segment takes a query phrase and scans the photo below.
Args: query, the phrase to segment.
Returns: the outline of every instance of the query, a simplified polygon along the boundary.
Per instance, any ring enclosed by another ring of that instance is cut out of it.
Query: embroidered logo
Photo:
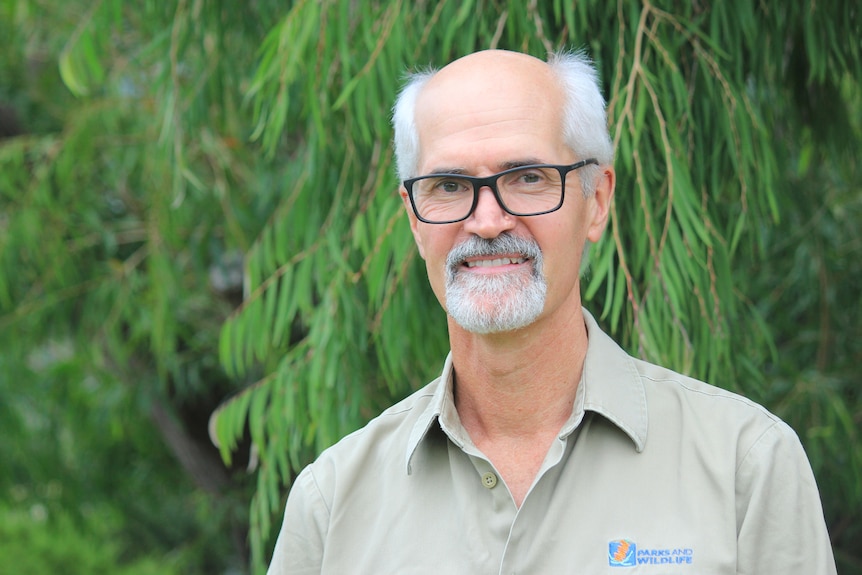
[[[627,539],[619,539],[608,542],[608,562],[611,567],[633,567],[639,565],[690,565],[694,563],[694,549],[685,547],[671,548],[644,548],[638,549],[634,541]]]
[[[608,557],[609,565],[615,567],[628,567],[636,565],[636,557],[637,551],[636,544],[632,541],[625,539],[620,539],[609,542],[608,551]]]

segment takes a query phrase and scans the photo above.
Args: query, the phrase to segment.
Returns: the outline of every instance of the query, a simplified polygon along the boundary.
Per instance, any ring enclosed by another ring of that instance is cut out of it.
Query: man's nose
[[[516,218],[504,210],[491,188],[486,185],[479,189],[476,207],[472,214],[465,221],[464,226],[465,230],[480,237],[488,239],[496,237],[505,231],[511,230],[516,224]]]

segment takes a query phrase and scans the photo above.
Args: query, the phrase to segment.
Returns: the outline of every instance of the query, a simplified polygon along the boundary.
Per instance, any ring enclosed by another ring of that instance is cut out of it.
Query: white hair
[[[579,159],[595,158],[601,165],[610,165],[613,161],[613,145],[608,132],[604,98],[601,93],[598,74],[592,62],[584,52],[559,51],[549,55],[548,64],[567,96],[563,113],[563,136],[566,143]],[[395,151],[397,175],[401,181],[417,176],[419,157],[419,138],[415,120],[415,109],[418,96],[427,81],[437,72],[433,69],[428,69],[408,76],[406,84],[399,94],[393,108],[394,147]],[[589,164],[580,170],[584,196],[592,195],[600,167]]]
[[[399,94],[393,107],[394,148],[396,159],[396,167],[399,180],[405,180],[417,175],[419,159],[419,137],[415,119],[416,102],[419,94],[426,83],[436,73],[437,69],[429,69],[411,74],[407,78],[407,82]]]

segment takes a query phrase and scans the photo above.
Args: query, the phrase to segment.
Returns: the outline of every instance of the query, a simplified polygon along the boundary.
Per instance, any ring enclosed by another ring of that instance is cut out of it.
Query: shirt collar
[[[628,435],[633,442],[638,452],[643,451],[647,439],[648,419],[646,393],[634,359],[623,350],[616,342],[603,332],[589,311],[583,310],[589,341],[581,382],[584,400],[583,410],[597,412],[613,423]]]
[[[633,359],[606,334],[587,310],[583,308],[583,315],[588,334],[588,348],[572,416],[561,431],[561,436],[569,435],[582,419],[585,412],[590,411],[600,414],[618,427],[630,437],[638,453],[644,449],[647,434],[648,420],[645,390]],[[466,444],[472,444],[461,424],[454,405],[452,353],[447,356],[441,375],[434,383],[436,387],[431,400],[412,428],[407,447],[406,459],[408,475],[412,472],[411,464],[417,449],[435,425],[439,425],[454,443],[463,449]]]
[[[446,358],[441,375],[432,384],[435,390],[427,406],[412,428],[407,447],[406,460],[408,475],[412,473],[412,463],[419,444],[423,441],[435,425],[441,425],[441,415],[445,412],[447,416],[454,414],[457,418],[457,412],[454,405],[453,387],[454,375],[451,351]],[[466,431],[462,432],[466,435]],[[461,447],[460,443],[456,441]]]

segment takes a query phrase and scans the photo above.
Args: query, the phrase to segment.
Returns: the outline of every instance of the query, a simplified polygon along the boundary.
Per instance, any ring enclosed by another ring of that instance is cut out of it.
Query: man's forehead
[[[446,163],[461,157],[479,143],[484,147],[492,143],[501,156],[498,161],[519,160],[524,153],[539,154],[535,137],[539,137],[544,146],[554,146],[562,141],[561,125],[564,93],[559,82],[546,63],[525,54],[501,51],[487,51],[473,54],[458,60],[436,73],[424,87],[417,100],[415,115],[422,155],[426,160],[433,147],[433,164]],[[523,149],[529,143],[529,152]]]

